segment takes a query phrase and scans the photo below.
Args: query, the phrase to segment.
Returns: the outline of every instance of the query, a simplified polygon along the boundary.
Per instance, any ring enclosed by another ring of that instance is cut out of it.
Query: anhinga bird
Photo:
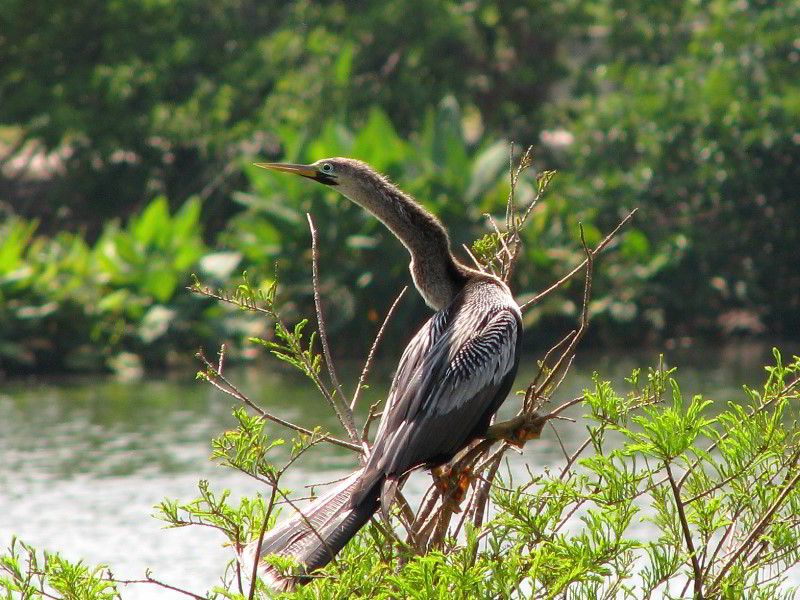
[[[439,220],[363,162],[345,158],[328,158],[309,165],[266,163],[257,166],[307,177],[336,190],[377,217],[405,245],[411,256],[410,270],[416,287],[428,305],[437,311],[411,340],[401,357],[374,443],[364,466],[287,521],[268,532],[263,539],[259,559],[270,554],[290,555],[305,566],[307,573],[326,565],[382,505],[387,511],[399,482],[412,468],[443,465],[470,442],[485,433],[491,419],[511,389],[518,366],[522,330],[521,313],[507,286],[499,278],[468,267],[453,257],[447,233]],[[263,561],[258,568],[263,581],[274,590],[291,589],[303,577],[285,577]],[[246,548],[242,562],[252,566],[257,541]]]

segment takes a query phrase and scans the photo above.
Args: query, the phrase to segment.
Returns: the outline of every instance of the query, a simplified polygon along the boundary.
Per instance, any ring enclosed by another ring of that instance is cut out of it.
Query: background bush
[[[41,5],[9,0],[0,15],[0,100],[0,162],[1,266],[3,368],[106,364],[123,351],[160,365],[173,350],[183,353],[216,330],[235,342],[259,325],[187,297],[183,286],[207,266],[211,283],[230,284],[245,268],[266,285],[278,273],[300,315],[309,310],[307,210],[314,216],[325,252],[322,267],[331,325],[352,331],[352,352],[362,351],[397,291],[408,281],[403,250],[354,206],[309,184],[254,171],[254,159],[313,160],[332,153],[367,159],[441,215],[459,246],[485,226],[484,213],[497,213],[507,192],[508,140],[534,144],[537,168],[560,170],[547,201],[537,209],[514,289],[532,294],[581,259],[576,224],[582,221],[592,242],[635,205],[642,211],[621,245],[622,260],[595,282],[593,341],[607,345],[738,334],[788,336],[800,326],[800,271],[797,267],[800,87],[792,75],[800,56],[796,33],[800,18],[793,3],[701,1],[654,4],[632,0],[493,2],[253,2],[63,2]],[[568,291],[525,316],[544,338],[577,310],[575,290]],[[425,310],[408,299],[394,325],[405,331]],[[533,191],[533,175],[518,190],[522,195]],[[191,233],[176,228],[191,221]]]

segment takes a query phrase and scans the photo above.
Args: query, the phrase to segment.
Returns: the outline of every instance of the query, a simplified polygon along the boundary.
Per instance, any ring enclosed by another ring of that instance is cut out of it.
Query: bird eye
[[[321,167],[321,171],[326,174],[329,174],[333,172],[333,165],[329,163],[323,163]]]

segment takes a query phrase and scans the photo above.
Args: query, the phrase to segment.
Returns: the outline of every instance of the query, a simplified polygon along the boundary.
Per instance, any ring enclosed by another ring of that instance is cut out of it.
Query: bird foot
[[[512,431],[507,435],[503,437],[504,440],[515,447],[522,449],[527,441],[540,438],[543,427],[543,423],[541,424],[538,423],[533,425],[523,425]]]
[[[432,474],[434,479],[434,484],[443,499],[443,503],[448,506],[453,513],[461,513],[460,504],[464,499],[469,488],[472,477],[471,469],[467,468],[457,472],[453,470],[452,465],[443,465],[432,470]]]

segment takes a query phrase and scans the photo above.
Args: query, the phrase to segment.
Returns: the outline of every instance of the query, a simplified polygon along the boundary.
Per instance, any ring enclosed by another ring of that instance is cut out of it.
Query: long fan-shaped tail
[[[252,572],[254,560],[259,559],[258,575],[269,588],[277,592],[290,590],[304,579],[302,575],[285,577],[278,570],[260,559],[272,554],[292,557],[298,562],[304,564],[306,574],[325,566],[375,513],[378,507],[379,485],[369,485],[368,494],[364,494],[364,471],[359,469],[334,488],[270,531],[263,538],[258,558],[255,556],[258,544],[257,540],[245,547],[239,559],[245,574],[249,576]],[[355,493],[362,498],[357,502],[352,501]]]

